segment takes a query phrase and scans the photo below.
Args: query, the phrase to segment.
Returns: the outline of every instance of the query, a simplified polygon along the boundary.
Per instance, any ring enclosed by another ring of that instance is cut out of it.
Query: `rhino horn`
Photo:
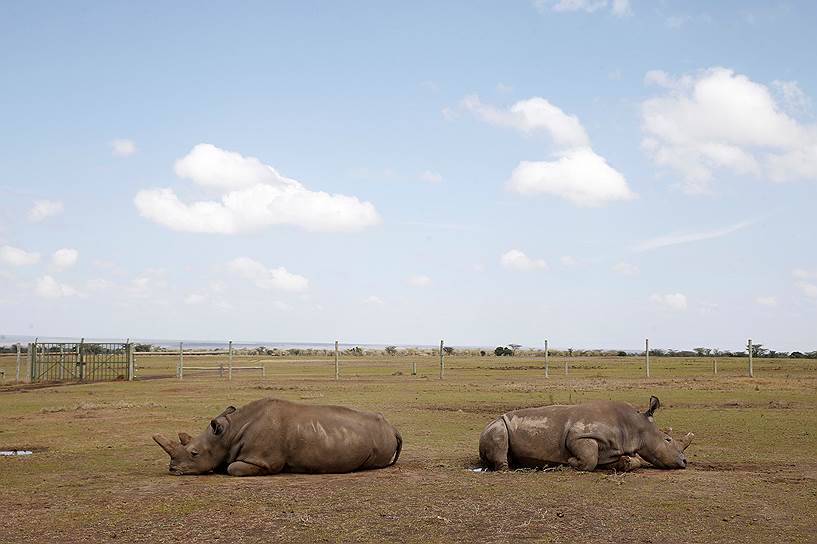
[[[178,435],[180,442],[182,446],[185,446],[192,441],[192,437],[188,434],[183,432],[179,432]]]
[[[152,438],[168,455],[172,456],[173,452],[178,445],[178,444],[166,438],[160,434],[155,434]]]
[[[693,440],[695,436],[694,433],[690,432],[685,435],[685,436],[678,440],[678,441],[681,445],[681,451],[683,451],[690,445]]]

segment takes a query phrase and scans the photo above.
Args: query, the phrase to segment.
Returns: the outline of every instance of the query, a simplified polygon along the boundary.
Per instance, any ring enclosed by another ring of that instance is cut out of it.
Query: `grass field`
[[[817,542],[817,360],[755,360],[755,379],[746,378],[746,359],[720,359],[718,376],[712,376],[712,359],[654,358],[650,380],[643,377],[642,360],[633,357],[574,359],[565,377],[562,358],[551,358],[551,378],[543,378],[541,358],[448,357],[445,380],[439,381],[437,359],[417,356],[418,376],[410,376],[410,357],[345,358],[338,383],[330,359],[242,358],[235,363],[266,364],[266,380],[254,373],[237,375],[232,382],[189,372],[181,382],[173,378],[175,357],[141,357],[139,381],[35,387],[0,386],[0,449],[32,449],[33,456],[0,458],[0,542],[350,542],[517,542]],[[398,464],[383,470],[331,476],[286,475],[241,479],[218,475],[178,477],[167,474],[167,455],[149,438],[153,433],[200,432],[228,404],[240,405],[265,395],[310,403],[340,404],[382,412],[402,433],[405,445]],[[608,398],[645,405],[651,393],[659,396],[664,407],[656,414],[659,425],[697,433],[687,453],[689,468],[683,471],[644,470],[626,474],[576,472],[570,469],[543,472],[473,473],[466,469],[477,464],[478,435],[487,421],[511,408]],[[7,381],[14,376],[14,357],[0,357]],[[214,357],[190,358],[186,364],[213,364]]]

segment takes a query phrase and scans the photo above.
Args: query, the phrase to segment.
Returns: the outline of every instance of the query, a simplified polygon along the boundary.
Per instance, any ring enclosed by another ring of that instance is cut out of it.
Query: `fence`
[[[164,349],[157,351],[135,352],[131,343],[49,343],[35,342],[26,346],[16,346],[0,359],[0,383],[8,383],[13,375],[15,382],[133,380],[137,371],[135,359],[139,357],[142,369],[153,377],[176,376],[179,380],[193,375],[214,376],[232,381],[235,373],[257,372],[265,379],[271,372],[276,378],[295,379],[365,379],[370,377],[411,375],[426,379],[458,379],[467,376],[487,376],[499,370],[496,376],[529,376],[533,373],[550,380],[573,379],[590,377],[633,378],[640,376],[650,379],[720,376],[730,377],[741,376],[788,376],[790,372],[805,376],[814,374],[814,352],[800,364],[794,359],[757,358],[751,339],[743,357],[666,357],[650,349],[650,341],[645,339],[644,352],[596,355],[570,350],[561,351],[549,349],[549,342],[544,340],[544,350],[503,350],[514,357],[494,357],[494,351],[464,348],[451,349],[440,341],[440,349],[432,348],[341,349],[338,341],[334,342],[334,349],[284,349],[250,348],[235,350],[232,342],[226,343],[226,349],[186,349],[182,342],[176,351]],[[554,372],[553,362],[565,372]],[[16,373],[12,364],[16,360]]]
[[[234,355],[232,341],[229,341],[227,350],[214,350],[200,351],[190,350],[185,353],[183,341],[179,343],[178,356],[178,362],[176,366],[176,377],[182,381],[186,372],[194,371],[209,372],[218,372],[220,378],[223,378],[226,372],[228,380],[232,380],[233,372],[239,371],[256,370],[260,370],[262,377],[266,377],[266,368],[262,365],[246,366],[234,366],[233,361]],[[185,355],[214,356],[227,355],[226,366],[224,361],[218,361],[218,365],[194,366],[185,366]],[[137,355],[167,355],[167,352],[138,352]]]
[[[83,341],[76,343],[40,343],[36,341],[28,345],[28,378],[32,382],[70,381],[97,382],[95,381],[133,380],[136,369],[133,347],[132,343],[87,343]],[[20,352],[18,344],[16,381],[20,382]]]

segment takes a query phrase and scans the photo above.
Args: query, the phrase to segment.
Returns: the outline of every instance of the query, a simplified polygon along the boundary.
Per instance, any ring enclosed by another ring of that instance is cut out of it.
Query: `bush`
[[[510,347],[499,346],[494,350],[494,354],[497,356],[513,356],[513,351]]]
[[[447,355],[452,355],[454,352],[454,348],[445,346],[443,349],[444,353]]]
[[[385,347],[385,353],[389,355],[396,355],[397,351],[397,347],[395,346],[390,345]]]

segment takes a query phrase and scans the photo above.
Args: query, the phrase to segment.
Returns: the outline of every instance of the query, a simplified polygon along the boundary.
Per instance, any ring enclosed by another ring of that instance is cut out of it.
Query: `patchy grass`
[[[190,372],[182,382],[172,379],[176,358],[169,356],[140,359],[140,376],[160,379],[33,388],[8,386],[0,389],[0,449],[32,449],[32,456],[0,458],[0,482],[4,511],[0,519],[0,542],[175,542],[179,541],[418,542],[513,542],[524,540],[547,542],[813,542],[817,499],[817,361],[756,360],[754,380],[745,377],[745,360],[720,359],[718,377],[711,376],[711,359],[653,359],[653,378],[647,380],[637,358],[575,359],[566,377],[561,360],[551,359],[551,379],[544,379],[540,359],[447,357],[446,379],[440,382],[435,358],[417,357],[418,376],[410,376],[410,357],[344,358],[341,382],[335,382],[331,359],[246,358],[236,362],[267,365],[266,380],[254,373],[238,374],[232,382]],[[398,465],[379,471],[327,476],[289,475],[242,479],[221,476],[175,477],[167,473],[167,456],[149,439],[153,433],[198,432],[228,404],[239,405],[267,395],[308,403],[342,404],[381,412],[400,429],[405,443]],[[517,407],[608,398],[645,404],[651,393],[660,397],[664,407],[657,415],[658,424],[698,435],[688,451],[690,467],[684,471],[645,470],[631,474],[579,473],[569,469],[544,472],[473,473],[464,469],[477,463],[478,435],[487,422],[501,412]],[[13,376],[13,358],[0,358],[0,366]],[[217,364],[218,359],[203,357],[188,364]]]

